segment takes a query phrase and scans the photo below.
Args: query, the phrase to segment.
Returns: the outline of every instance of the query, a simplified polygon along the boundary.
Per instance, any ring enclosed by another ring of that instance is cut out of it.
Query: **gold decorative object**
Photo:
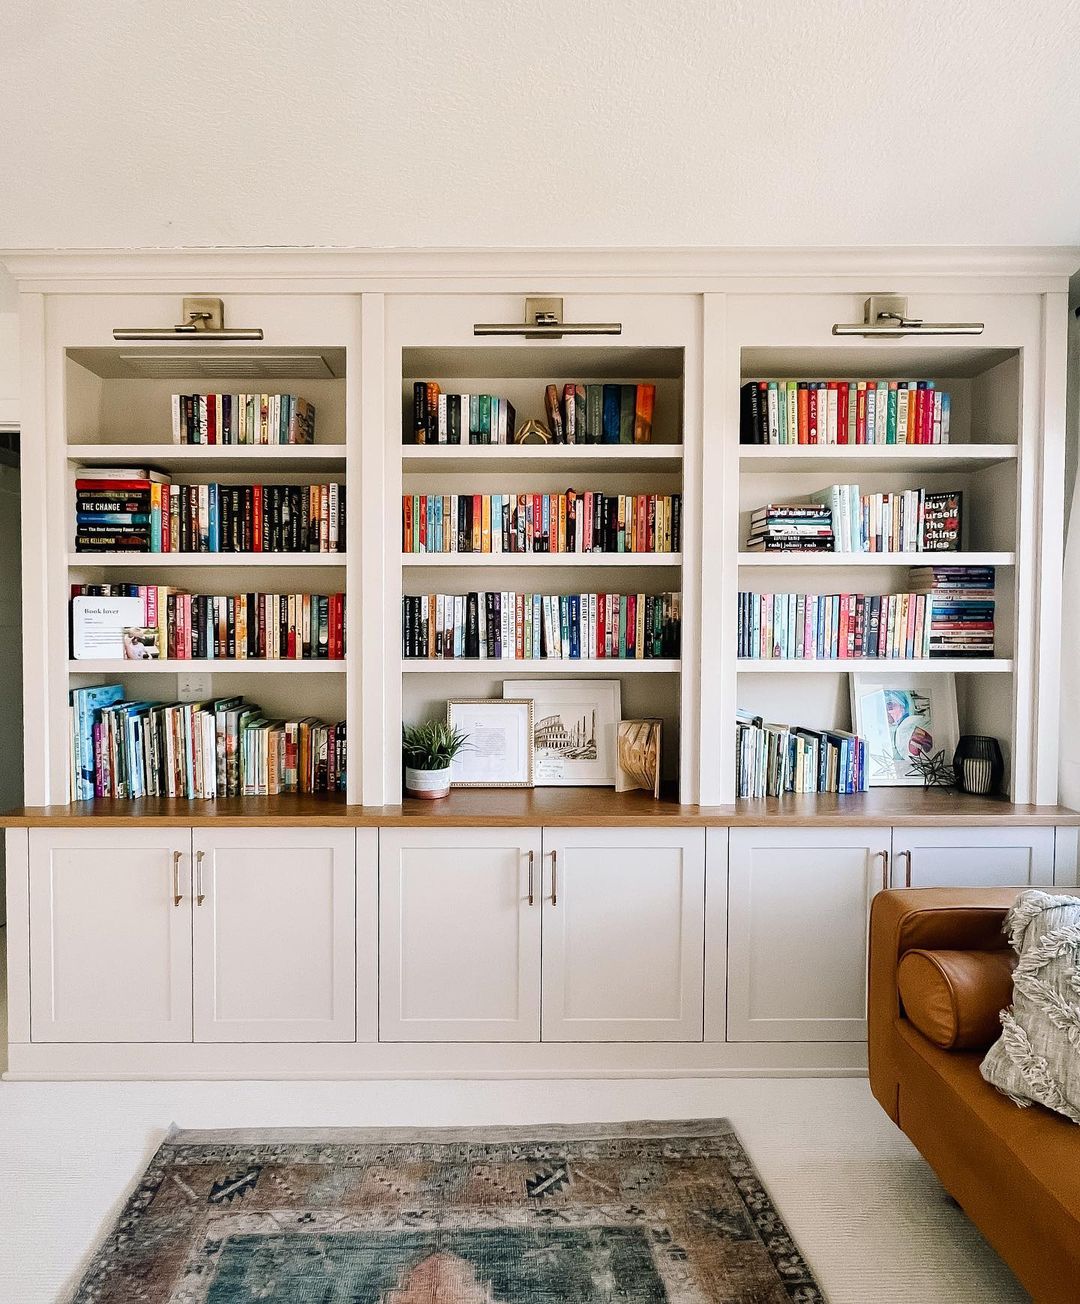
[[[552,438],[550,430],[538,420],[530,419],[523,424],[517,431],[515,437],[515,444],[547,444],[551,442]]]
[[[661,721],[657,719],[620,720],[617,735],[617,758],[616,791],[621,792],[640,788],[652,792],[655,799],[659,797],[661,754]]]

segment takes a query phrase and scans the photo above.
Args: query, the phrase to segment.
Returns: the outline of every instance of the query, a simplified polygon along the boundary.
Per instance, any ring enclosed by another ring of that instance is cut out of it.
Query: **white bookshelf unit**
[[[1067,285],[1080,251],[832,251],[427,253],[302,251],[23,255],[9,260],[21,292],[25,808],[6,817],[11,1077],[861,1073],[864,1061],[866,908],[883,884],[1075,884],[1079,815],[1056,806]],[[253,798],[69,802],[69,692],[118,681],[132,698],[174,701],[188,676],[203,676],[208,696],[243,694],[273,716],[348,722],[347,792]],[[617,679],[624,716],[663,719],[663,796],[590,788],[457,790],[441,803],[402,799],[401,725],[444,715],[448,698],[502,697],[504,682]],[[915,788],[736,801],[736,710],[817,728],[850,729],[850,674],[883,670],[954,675],[961,732],[993,734],[1005,750],[1007,795],[991,799]],[[181,483],[346,483],[348,534],[341,553],[89,554],[74,550],[74,482],[83,468],[156,467]],[[341,661],[73,661],[69,636],[70,585],[128,581],[208,592],[345,592],[347,653]],[[937,563],[996,568],[995,656],[985,659],[771,661],[739,658],[738,592],[906,592],[913,569]],[[677,659],[419,660],[403,655],[402,597],[475,591],[679,593],[682,643]],[[565,492],[681,494],[682,549],[669,553],[402,553],[402,495]],[[758,446],[739,443],[740,385],[747,379],[931,378],[953,396],[951,442],[934,446]],[[412,442],[413,382],[510,399],[520,422],[543,417],[546,384],[655,383],[654,429],[649,444],[437,446]],[[958,553],[784,554],[746,551],[749,514],[768,503],[802,500],[840,480],[870,493],[919,488],[964,492],[964,536]],[[181,446],[171,441],[171,393],[296,392],[317,407],[314,446]],[[113,328],[176,322],[182,294],[220,295],[228,323],[261,327],[262,341],[116,342]],[[832,323],[860,321],[868,294],[908,293],[911,313],[928,321],[983,321],[980,335],[853,339],[832,335]],[[523,321],[523,299],[538,288],[562,296],[565,322],[618,322],[619,335],[477,336],[475,323]],[[797,983],[762,981],[762,957],[780,952]]]

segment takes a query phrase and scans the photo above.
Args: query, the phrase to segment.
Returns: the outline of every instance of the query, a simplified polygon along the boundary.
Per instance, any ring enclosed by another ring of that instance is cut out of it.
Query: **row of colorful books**
[[[495,553],[677,552],[681,550],[682,495],[617,495],[569,490],[562,494],[407,495],[402,498],[404,553],[482,552]]]
[[[115,643],[127,659],[234,660],[341,660],[345,655],[345,594],[243,592],[228,595],[194,594],[170,586],[115,584],[71,586],[73,657],[102,658],[103,640],[111,631],[96,629],[94,641],[82,637],[84,621],[101,615],[102,598],[123,599],[108,610],[116,622]]]
[[[655,404],[655,385],[650,383],[635,384],[570,382],[545,386],[544,411],[549,434],[554,443],[579,444],[645,444],[651,442]],[[503,397],[487,394],[444,393],[437,381],[414,381],[411,437],[413,443],[440,445],[502,445],[514,443],[518,417],[513,404]]]
[[[346,536],[346,487],[343,483],[293,484],[173,484],[167,475],[145,468],[93,468],[92,474],[80,475],[75,484],[75,548],[81,552],[124,551],[147,552],[344,552]]]
[[[750,551],[826,551],[864,553],[957,551],[961,545],[963,495],[958,491],[943,492],[914,489],[886,493],[860,494],[858,485],[834,485],[813,495],[810,502],[767,505],[752,512],[747,547]]]
[[[677,593],[645,594],[582,593],[555,595],[508,592],[481,591],[462,594],[407,595],[402,601],[404,659],[477,659],[522,660],[551,659],[666,659],[680,656],[681,595]]]
[[[736,756],[737,796],[741,798],[759,798],[786,794],[825,793],[851,794],[866,791],[868,783],[866,742],[856,735],[842,730],[814,730],[792,725],[765,723],[761,717],[738,711],[736,725]]]
[[[292,394],[237,394],[203,393],[187,395],[172,394],[172,434],[174,443],[190,445],[306,445],[315,443],[315,407],[308,400]]]
[[[795,445],[833,444],[845,445],[938,444],[949,443],[951,406],[950,395],[936,388],[933,380],[750,380],[741,387],[740,442],[747,444]]]
[[[969,613],[935,593],[915,592],[880,595],[847,594],[757,593],[739,593],[738,622],[738,656],[747,659],[865,659],[888,658],[915,659],[954,656],[992,656],[994,651],[994,619],[992,598]]]
[[[292,720],[268,719],[258,706],[237,696],[196,703],[172,703],[126,700],[122,684],[72,690],[69,712],[71,799],[169,797],[193,799],[344,791],[346,779],[346,730],[344,721],[328,724],[311,716]]]

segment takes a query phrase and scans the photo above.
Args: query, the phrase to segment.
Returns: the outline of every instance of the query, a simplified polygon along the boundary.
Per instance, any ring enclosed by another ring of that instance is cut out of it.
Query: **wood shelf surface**
[[[307,569],[311,568],[344,569],[347,563],[345,553],[296,553],[250,552],[187,553],[183,552],[151,553],[141,552],[97,553],[76,552],[68,554],[68,567],[73,568],[102,568],[115,569],[133,566],[169,569],[238,567]]]
[[[737,658],[736,667],[739,672],[781,674],[826,673],[868,673],[890,671],[909,673],[1011,673],[1013,669],[1013,659],[999,657],[973,658],[865,658],[854,657],[835,659],[771,659]]]
[[[146,797],[132,802],[110,800],[39,807],[22,807],[0,815],[0,825],[11,827],[108,827],[135,823],[145,827],[279,826],[396,827],[657,827],[872,826],[944,827],[967,826],[1080,826],[1080,813],[1060,806],[1017,805],[1002,799],[971,796],[957,791],[908,788],[876,789],[857,795],[824,794],[740,801],[726,806],[683,805],[669,798],[656,801],[644,792],[619,793],[599,788],[461,789],[436,802],[408,799],[396,806],[349,806],[341,794],[303,795],[194,801]]]
[[[986,551],[946,552],[774,552],[741,551],[737,555],[737,564],[744,567],[778,568],[793,567],[821,567],[825,568],[848,567],[984,566],[1007,567],[1015,565],[1015,553]]]
[[[402,553],[402,566],[413,568],[449,568],[516,567],[557,569],[564,567],[577,567],[595,568],[677,567],[682,565],[682,553],[602,553],[598,552],[520,553]]]
[[[1014,444],[969,443],[965,444],[918,445],[740,445],[738,454],[742,472],[752,474],[816,471],[856,473],[865,468],[874,470],[973,471],[1018,459],[1018,446]]]
[[[113,444],[71,444],[67,446],[67,461],[91,469],[95,466],[112,466],[130,463],[153,468],[173,468],[190,472],[264,470],[268,471],[343,469],[346,461],[345,443],[328,443],[308,445],[197,445],[117,443]]]
[[[410,445],[402,445],[402,470],[407,473],[424,472],[436,470],[458,474],[491,471],[579,471],[598,472],[627,470],[678,471],[683,465],[683,444],[609,445],[597,444],[575,445]]]
[[[461,673],[516,674],[524,677],[560,674],[598,674],[617,675],[627,673],[678,673],[681,669],[681,661],[676,659],[620,658],[585,659],[503,659],[499,658],[430,660],[419,658],[401,660],[402,674],[421,673],[446,674]]]
[[[68,664],[69,674],[105,674],[124,677],[130,674],[181,673],[212,674],[346,674],[346,659],[261,659],[203,658],[175,659],[166,658],[154,660],[108,660],[98,659],[70,660]]]

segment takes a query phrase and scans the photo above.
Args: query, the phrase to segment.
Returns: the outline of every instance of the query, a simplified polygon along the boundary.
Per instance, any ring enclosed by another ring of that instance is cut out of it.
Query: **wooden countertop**
[[[1000,799],[975,797],[955,791],[888,787],[853,796],[826,794],[740,801],[728,806],[686,806],[670,799],[654,800],[644,792],[617,793],[607,788],[541,788],[533,789],[462,789],[437,802],[407,800],[397,806],[369,807],[348,805],[340,795],[288,796],[197,801],[152,798],[20,808],[0,815],[0,825],[11,827],[87,827],[121,825],[134,820],[145,827],[286,826],[386,827],[521,826],[665,827],[856,826],[1080,826],[1080,813],[1060,806],[1016,805]]]

